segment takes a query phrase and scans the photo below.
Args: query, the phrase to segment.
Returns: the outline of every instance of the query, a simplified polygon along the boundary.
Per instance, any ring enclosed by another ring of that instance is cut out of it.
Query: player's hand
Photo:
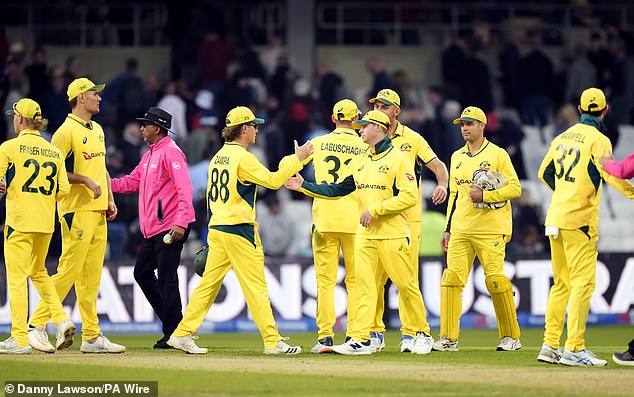
[[[101,186],[91,179],[87,178],[87,180],[85,184],[87,188],[88,188],[93,191],[94,195],[94,199],[98,199],[101,195],[102,194],[102,190]]]
[[[295,191],[299,191],[304,181],[303,177],[298,173],[296,175],[290,178],[286,181],[284,185],[287,189]]]
[[[441,204],[445,202],[447,197],[447,189],[448,188],[443,185],[437,185],[433,190],[431,196],[432,204],[437,205]]]
[[[444,232],[442,237],[440,241],[440,245],[442,249],[443,249],[446,253],[448,249],[448,245],[450,237],[451,234],[448,232]]]
[[[469,194],[470,194],[471,201],[475,203],[479,202],[483,202],[483,190],[479,187],[475,185],[472,184],[471,187]]]
[[[0,197],[2,197],[6,192],[6,183],[0,183]]]
[[[171,229],[169,233],[172,237],[173,241],[180,241],[184,236],[185,232],[185,228],[182,227],[177,225],[174,225]]]
[[[108,212],[107,220],[109,221],[113,221],[116,217],[118,214],[118,209],[114,201],[109,201],[108,203],[108,207],[107,214]]]
[[[304,144],[301,146],[299,146],[297,140],[294,140],[294,143],[295,153],[298,157],[300,161],[302,161],[309,157],[314,151],[314,147],[312,143],[313,142],[308,141]]]
[[[371,223],[374,218],[370,213],[368,209],[366,209],[361,215],[360,220],[360,224],[364,227],[369,227]]]
[[[605,167],[606,162],[611,160],[615,160],[615,159],[612,152],[609,152],[608,155],[603,155],[599,158],[599,162],[602,167]]]

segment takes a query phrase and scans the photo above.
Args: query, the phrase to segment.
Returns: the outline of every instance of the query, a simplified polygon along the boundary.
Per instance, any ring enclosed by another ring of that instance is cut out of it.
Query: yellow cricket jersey
[[[280,162],[278,171],[272,172],[259,162],[255,156],[238,143],[228,142],[211,159],[208,172],[207,194],[209,227],[215,229],[243,236],[253,243],[254,239],[254,227],[256,223],[255,203],[258,184],[270,189],[278,189],[293,175],[302,169],[302,164],[296,155],[285,156]]]
[[[353,158],[365,153],[368,147],[354,130],[346,128],[337,128],[330,133],[313,139],[314,153],[308,161],[312,159],[315,172],[315,180],[319,183],[339,183],[352,174],[351,162]],[[316,198],[313,202],[312,211],[313,223],[318,231],[325,232],[355,233],[360,217],[358,200],[355,194],[349,194],[336,200]]]
[[[546,216],[545,225],[566,229],[575,229],[586,226],[598,227],[599,215],[599,205],[603,179],[620,192],[630,198],[634,200],[634,186],[628,181],[619,179],[605,172],[598,161],[600,156],[608,154],[612,149],[609,139],[599,131],[601,124],[599,119],[590,115],[584,114],[578,123],[554,138],[538,172],[539,178],[553,190],[552,200]]]
[[[452,233],[457,232],[467,234],[502,234],[510,236],[512,232],[512,212],[510,200],[519,197],[521,193],[521,185],[507,152],[503,149],[485,139],[479,151],[471,155],[467,145],[451,154],[449,185],[450,191],[446,221],[446,231]],[[484,203],[507,202],[503,207],[496,209],[487,209],[475,208],[469,194],[471,188],[474,171],[482,169],[495,171],[504,175],[507,180],[507,184],[495,190],[483,191],[483,199]]]
[[[65,158],[66,172],[88,177],[101,186],[102,192],[100,198],[94,199],[94,193],[83,184],[72,184],[70,193],[59,202],[58,209],[60,216],[70,212],[85,211],[105,211],[108,207],[108,186],[106,166],[106,152],[104,131],[100,125],[93,121],[86,122],[73,114],[69,114],[64,122],[53,135],[51,143],[60,149]]]
[[[61,151],[47,141],[35,130],[23,130],[18,137],[9,140],[0,145],[0,179],[6,175],[6,225],[12,229],[24,232],[53,233],[55,224],[55,200],[69,193],[70,187],[64,165],[64,161]]]
[[[351,162],[352,174],[339,183],[328,184],[324,183],[320,184],[304,182],[300,191],[311,197],[320,198],[337,197],[349,194],[356,191],[359,202],[359,213],[367,209],[374,218],[368,228],[362,227],[357,219],[357,237],[368,239],[389,239],[406,237],[410,236],[408,223],[403,212],[416,204],[417,189],[413,166],[404,154],[394,148],[389,138],[387,137],[376,145],[376,154],[372,154],[369,149],[365,154],[355,157]]]
[[[414,166],[415,175],[418,188],[418,198],[415,206],[405,211],[405,215],[408,221],[420,221],[422,213],[422,173],[425,165],[437,157],[425,139],[420,134],[408,127],[403,125],[397,121],[397,127],[391,138],[393,145],[407,156]]]

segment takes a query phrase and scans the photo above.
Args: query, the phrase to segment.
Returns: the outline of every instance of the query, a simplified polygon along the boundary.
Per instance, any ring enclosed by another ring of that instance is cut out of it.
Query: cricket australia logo
[[[77,229],[76,237],[78,241],[81,241],[83,238],[84,234],[84,230],[80,229],[78,231]]]
[[[389,170],[389,167],[385,165],[381,165],[383,166],[379,167],[378,172],[380,173],[387,174]]]
[[[410,152],[412,148],[410,144],[406,143],[400,146],[400,150],[406,152]]]
[[[489,170],[491,166],[490,162],[486,161],[481,162],[479,166],[481,170],[482,169]]]

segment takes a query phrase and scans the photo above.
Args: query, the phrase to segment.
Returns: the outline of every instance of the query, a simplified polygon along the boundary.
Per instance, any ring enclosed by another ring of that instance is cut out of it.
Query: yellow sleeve
[[[483,191],[483,202],[488,203],[494,203],[507,201],[519,197],[521,194],[521,187],[519,179],[508,154],[505,150],[500,149],[498,157],[499,164],[500,163],[498,172],[505,176],[507,179],[507,184],[497,189],[489,191]]]
[[[58,148],[59,148],[62,153],[62,158],[65,159],[67,158],[72,146],[72,138],[70,129],[64,128],[60,128],[52,135],[51,143]]]
[[[550,189],[554,191],[555,185],[555,171],[551,148],[550,147],[547,153],[541,163],[538,172],[538,176],[539,180],[549,187]]]
[[[251,182],[267,188],[277,190],[292,176],[301,170],[303,167],[299,159],[295,154],[286,156],[280,161],[277,171],[273,172],[269,170],[257,160],[257,158],[252,153],[248,153],[243,156],[238,169],[238,180],[245,182]]]
[[[417,146],[417,156],[422,160],[424,164],[427,164],[435,158],[437,158],[437,156],[428,143],[421,135],[420,137],[419,143]]]
[[[417,186],[413,166],[409,160],[405,156],[400,156],[400,159],[396,165],[395,172],[395,186],[398,191],[397,195],[391,197],[385,200],[380,201],[369,206],[368,210],[373,217],[389,214],[398,213],[402,212],[415,205],[417,201]]]
[[[1,145],[0,146],[0,179],[2,179],[5,175],[7,171],[9,164],[9,157],[7,151],[7,144],[6,142]]]
[[[56,196],[56,201],[63,197],[69,194],[71,188],[70,184],[68,180],[67,172],[64,165],[62,160],[59,168],[57,180],[58,184],[58,190]]]

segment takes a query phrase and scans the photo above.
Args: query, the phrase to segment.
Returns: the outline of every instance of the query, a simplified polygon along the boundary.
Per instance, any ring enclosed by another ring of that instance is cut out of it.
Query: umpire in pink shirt
[[[141,124],[141,132],[149,148],[133,171],[125,177],[112,179],[112,191],[116,193],[126,193],[139,192],[138,206],[140,226],[144,239],[135,265],[134,276],[136,280],[161,322],[164,336],[154,345],[154,349],[170,349],[166,342],[182,319],[182,310],[177,270],[179,266],[182,248],[189,234],[190,226],[195,220],[192,198],[193,190],[188,171],[185,155],[169,136],[172,115],[157,107],[150,107],[143,117],[137,119]],[[154,274],[158,268],[158,279]]]

